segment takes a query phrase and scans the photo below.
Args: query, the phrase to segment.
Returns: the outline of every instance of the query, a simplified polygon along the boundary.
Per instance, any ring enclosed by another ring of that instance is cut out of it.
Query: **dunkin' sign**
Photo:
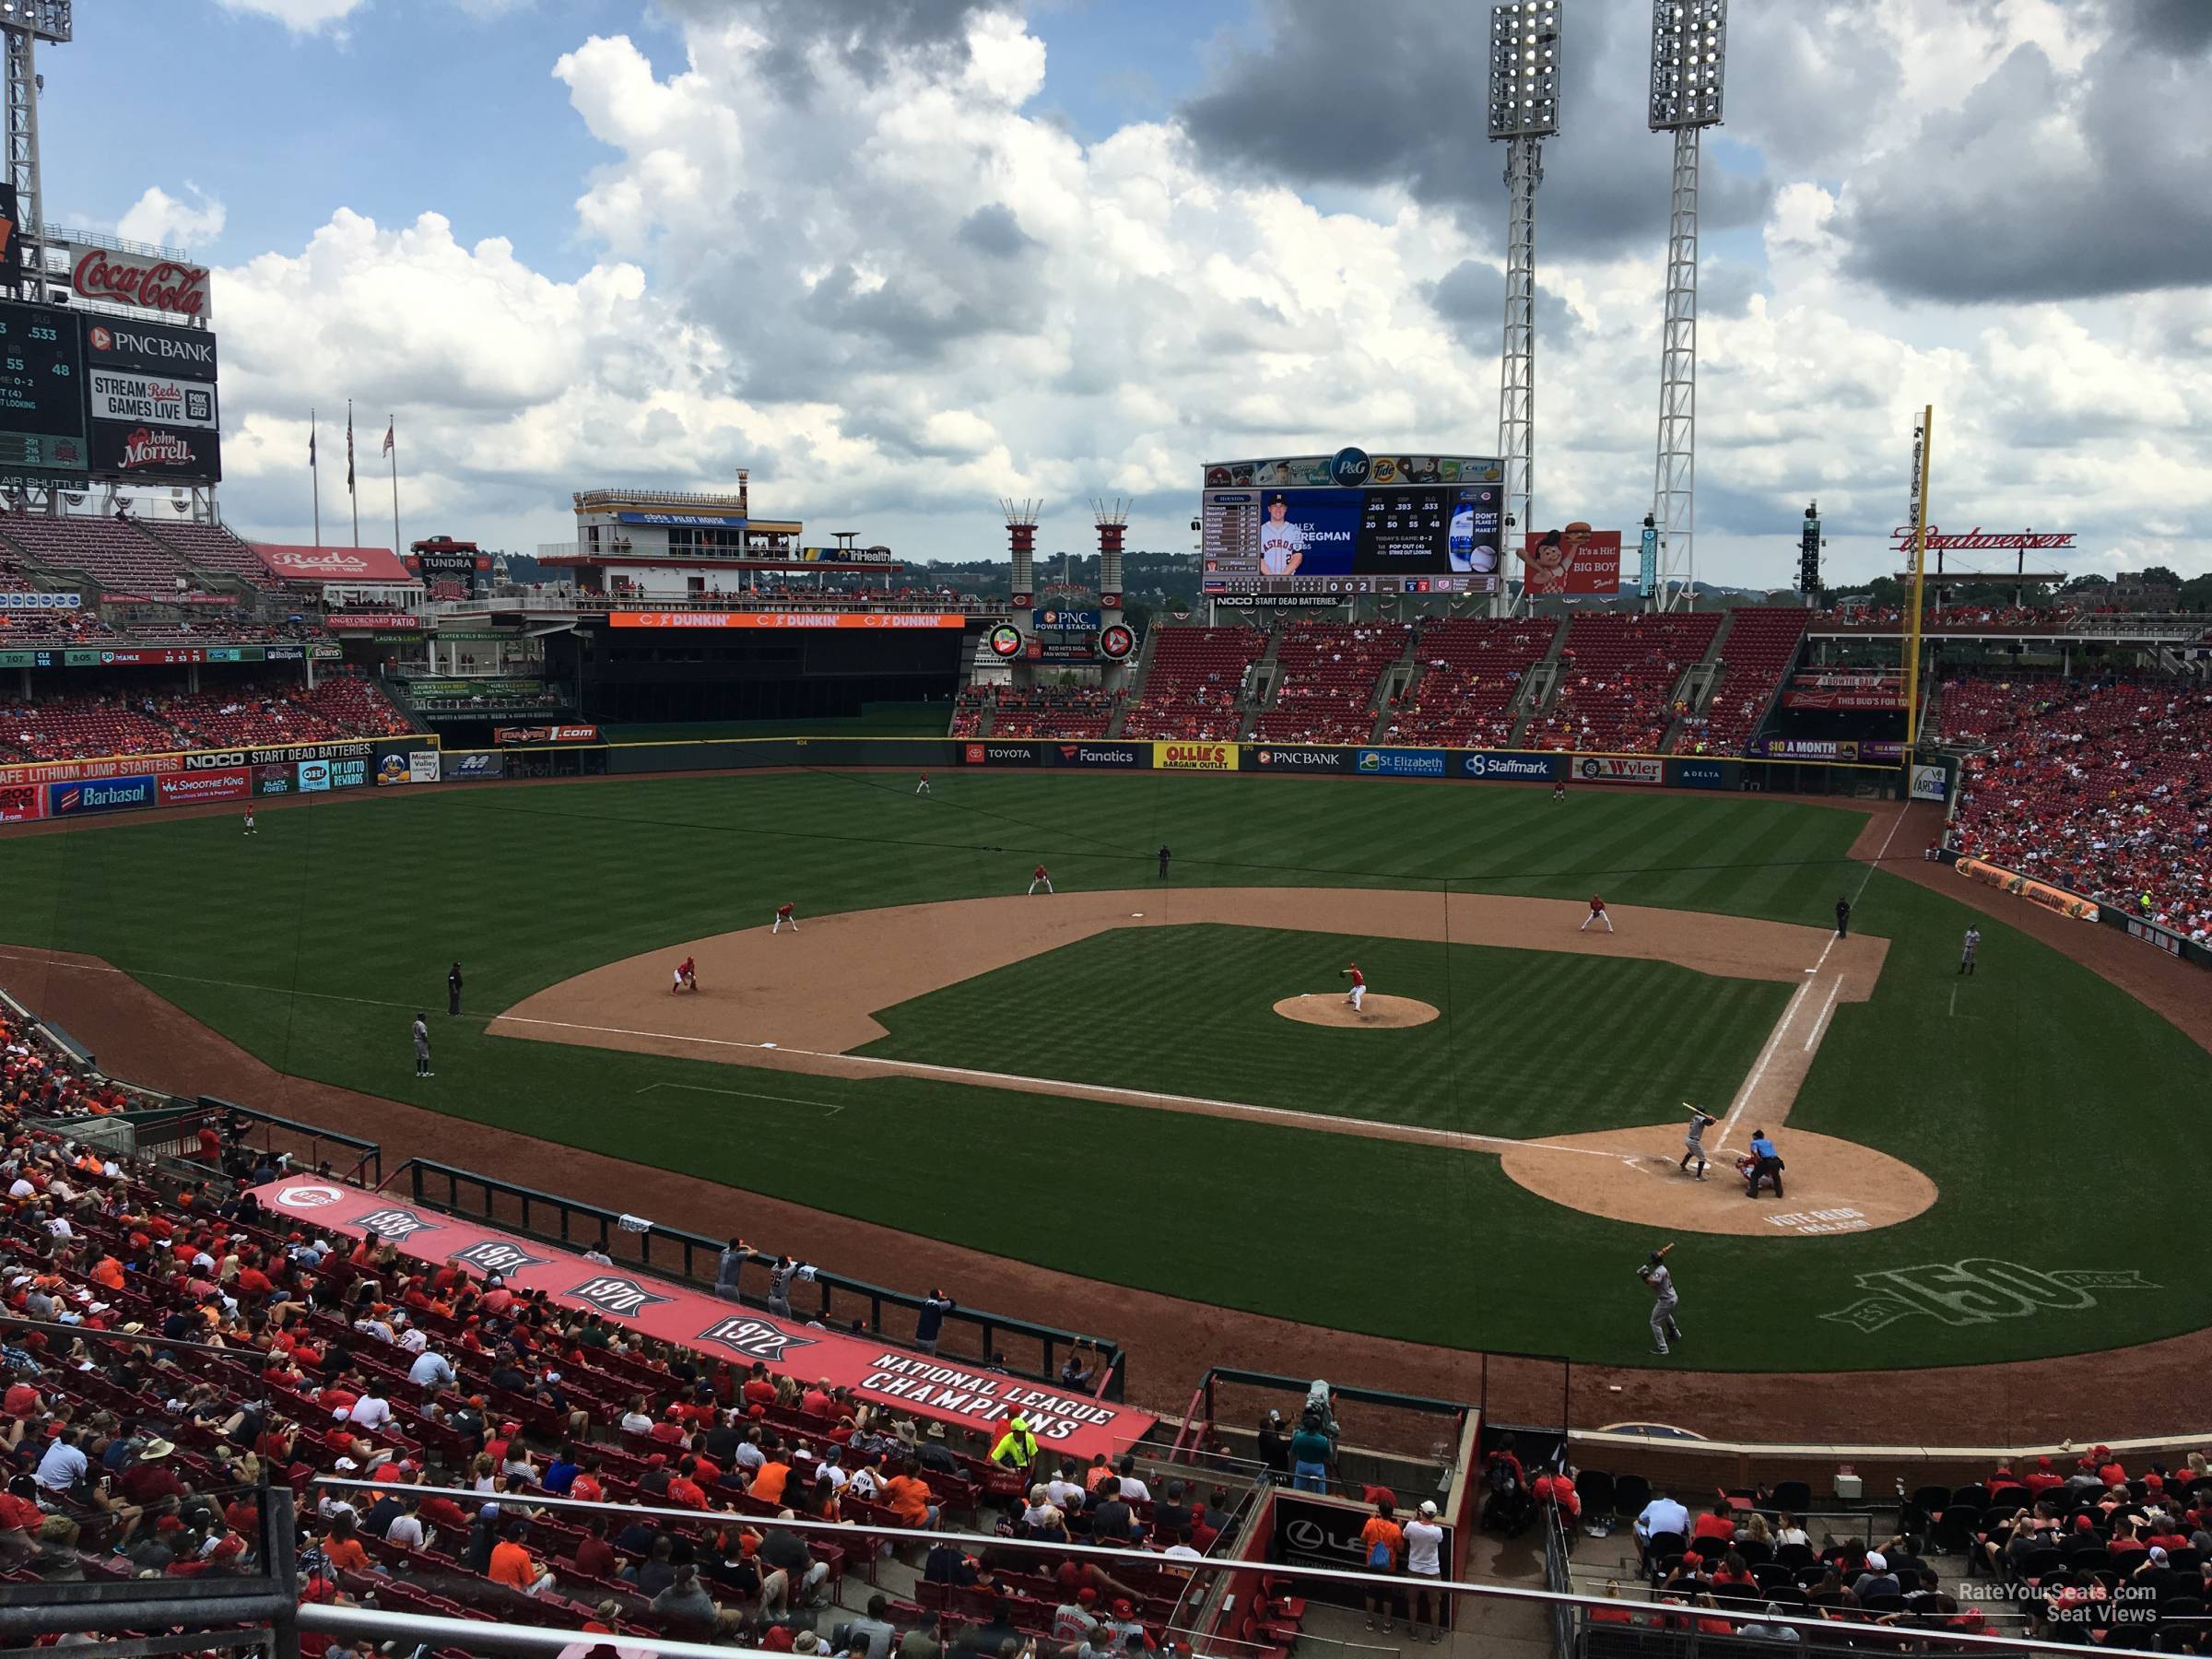
[[[71,287],[76,294],[87,299],[140,308],[197,320],[209,313],[208,269],[182,263],[105,249],[71,247]]]

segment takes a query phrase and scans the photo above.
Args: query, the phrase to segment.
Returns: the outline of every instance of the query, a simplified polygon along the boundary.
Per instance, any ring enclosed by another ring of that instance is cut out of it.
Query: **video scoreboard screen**
[[[48,307],[0,302],[0,474],[40,476],[85,474],[89,465],[81,328],[75,315]]]
[[[1373,456],[1347,449],[1333,455],[1210,464],[1206,468],[1200,517],[1205,592],[1218,597],[1400,593],[1491,593],[1499,587],[1502,527],[1501,465],[1493,458],[1456,456]]]

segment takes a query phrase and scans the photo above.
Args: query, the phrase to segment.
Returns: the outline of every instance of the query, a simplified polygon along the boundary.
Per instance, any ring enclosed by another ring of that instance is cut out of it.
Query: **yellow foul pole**
[[[1913,439],[1911,484],[1913,565],[1905,676],[1908,759],[1916,746],[1920,706],[1920,672],[1927,527],[1928,478],[1932,441],[1933,406],[1927,406]]]

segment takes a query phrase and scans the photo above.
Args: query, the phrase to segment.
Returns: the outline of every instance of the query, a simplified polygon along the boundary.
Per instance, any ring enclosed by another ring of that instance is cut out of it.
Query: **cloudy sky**
[[[363,540],[390,539],[390,494],[372,455],[387,412],[397,417],[406,528],[526,550],[569,534],[568,491],[607,483],[713,488],[749,465],[755,509],[939,558],[1001,552],[995,498],[1042,498],[1045,549],[1088,547],[1089,497],[1135,498],[1133,547],[1186,548],[1201,459],[1335,449],[1494,452],[1502,275],[1502,151],[1482,141],[1485,7],[1465,0],[1031,0],[1027,7],[940,0],[144,0],[84,7],[76,42],[42,57],[48,217],[186,246],[212,264],[226,373],[226,516],[251,535],[306,539],[308,412],[355,402],[364,456]],[[1874,574],[1902,509],[1912,415],[1937,406],[1933,515],[1942,525],[2078,530],[2075,570],[2212,569],[2212,10],[2205,0],[1739,0],[1730,35],[1725,122],[1706,146],[1697,516],[1701,577],[1785,584],[1804,502],[1819,497],[1834,580]],[[1631,526],[1650,508],[1669,144],[1642,121],[1648,9],[1635,0],[1565,0],[1563,135],[1547,145],[1539,211],[1537,520]],[[150,97],[155,69],[186,95]]]

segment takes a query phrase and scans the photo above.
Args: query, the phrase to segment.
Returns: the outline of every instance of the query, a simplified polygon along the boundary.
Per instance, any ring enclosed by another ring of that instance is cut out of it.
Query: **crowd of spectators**
[[[1556,687],[1547,707],[1531,717],[1522,740],[1528,747],[1584,752],[1657,753],[1688,705],[1679,692],[1684,673],[1704,656],[1723,618],[1718,612],[1660,615],[1602,613],[1575,616],[1561,651]]]
[[[1277,674],[1272,704],[1259,714],[1252,734],[1256,741],[1347,745],[1368,741],[1375,724],[1373,705],[1382,675],[1403,655],[1412,630],[1406,623],[1308,622],[1291,624],[1277,647]]]
[[[1957,726],[1994,746],[1967,759],[1951,838],[1959,851],[2124,910],[2201,943],[2212,942],[2212,691],[2182,681],[2060,680],[1983,690],[1946,686],[1943,708],[1947,735]]]
[[[992,735],[1011,738],[1104,738],[1123,699],[1098,687],[1043,685],[1026,688],[1000,687],[993,691]]]
[[[335,668],[322,672],[313,689],[298,683],[243,682],[224,690],[103,691],[32,699],[0,699],[0,761],[52,761],[116,755],[152,754],[245,744],[273,745],[401,734],[413,728],[378,688],[356,669]]]

